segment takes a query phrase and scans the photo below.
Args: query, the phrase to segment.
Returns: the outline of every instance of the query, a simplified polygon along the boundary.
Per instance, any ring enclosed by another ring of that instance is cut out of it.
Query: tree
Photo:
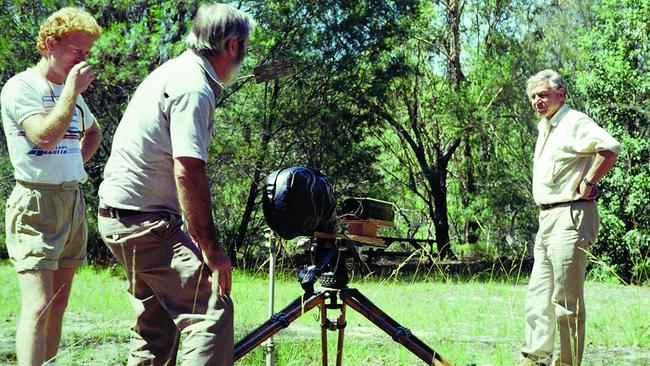
[[[217,118],[224,134],[215,148],[220,174],[235,179],[216,183],[223,189],[217,200],[231,215],[219,214],[225,220],[223,240],[227,241],[232,256],[237,250],[246,256],[259,247],[249,245],[261,241],[262,222],[260,205],[262,178],[272,170],[289,165],[306,165],[320,170],[335,183],[335,187],[340,194],[352,193],[358,195],[382,193],[380,177],[372,166],[377,156],[376,148],[364,135],[368,122],[364,112],[347,100],[344,85],[355,78],[357,61],[361,55],[378,52],[386,47],[385,38],[395,31],[394,18],[400,15],[391,3],[331,1],[314,1],[266,2],[264,7],[255,7],[253,2],[245,3],[259,23],[248,60],[249,66],[290,57],[294,60],[296,75],[261,85],[254,85],[249,77],[242,82],[236,93],[225,100]]]
[[[590,9],[594,17],[592,27],[582,32],[576,43],[579,56],[575,62],[578,71],[574,80],[576,97],[572,99],[622,142],[624,149],[611,173],[603,179],[602,224],[600,243],[594,249],[594,254],[610,264],[623,280],[638,283],[648,282],[650,273],[650,199],[647,194],[650,189],[650,75],[648,69],[650,58],[650,1],[595,1]]]
[[[496,241],[505,236],[512,241],[529,241],[529,217],[533,211],[530,202],[530,182],[521,171],[530,171],[530,153],[534,144],[533,125],[525,120],[532,115],[522,90],[529,67],[518,58],[524,50],[512,25],[516,20],[518,2],[508,1],[472,5],[466,14],[468,2],[442,1],[436,4],[422,3],[418,15],[411,17],[405,35],[392,51],[386,54],[379,65],[376,59],[369,60],[368,72],[361,77],[370,81],[359,84],[352,97],[387,125],[397,137],[377,136],[383,143],[385,153],[398,160],[397,171],[390,173],[424,203],[434,224],[439,255],[452,257],[449,212],[462,228],[451,222],[459,243],[479,241],[479,225],[485,234],[483,240],[491,240],[491,231],[499,232]],[[511,194],[516,200],[508,205],[502,194]],[[516,220],[522,211],[526,213],[521,224]],[[517,190],[511,193],[512,181],[517,182]]]

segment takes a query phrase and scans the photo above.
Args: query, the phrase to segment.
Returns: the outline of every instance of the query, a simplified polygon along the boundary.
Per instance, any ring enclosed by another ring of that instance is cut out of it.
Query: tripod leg
[[[411,334],[409,330],[403,327],[380,309],[356,289],[344,289],[339,292],[340,297],[344,304],[348,305],[365,317],[393,338],[397,342],[401,344],[418,357],[429,365],[436,366],[454,366],[449,362],[419,339]]]
[[[337,324],[338,330],[337,349],[336,362],[337,366],[342,366],[343,351],[344,341],[344,332],[346,324],[345,316],[346,314],[346,306],[344,302],[341,307],[341,314],[338,319]]]
[[[328,325],[327,312],[325,304],[320,304],[320,313],[321,333],[321,337],[322,359],[322,366],[327,366],[328,362],[328,348],[327,337]]]
[[[234,355],[234,361],[238,360],[267,339],[282,329],[287,327],[296,319],[313,308],[319,305],[323,306],[324,300],[328,294],[325,292],[316,292],[303,302],[303,296],[299,297],[264,323],[262,324],[235,344]]]

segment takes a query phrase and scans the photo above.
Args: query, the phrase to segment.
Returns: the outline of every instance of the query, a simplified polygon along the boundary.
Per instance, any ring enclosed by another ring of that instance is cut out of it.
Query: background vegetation
[[[532,245],[537,216],[530,189],[536,118],[524,94],[526,77],[546,67],[558,70],[567,79],[570,105],[591,115],[623,144],[624,149],[613,172],[602,181],[603,195],[599,202],[602,219],[600,240],[593,250],[596,276],[616,277],[627,283],[647,283],[650,270],[650,100],[649,53],[650,45],[650,0],[596,0],[574,1],[546,0],[386,0],[285,0],[241,1],[235,3],[259,22],[242,74],[265,62],[292,57],[297,71],[292,77],[259,85],[244,77],[219,103],[210,160],[215,219],[223,242],[240,264],[257,255],[263,242],[264,224],[259,202],[261,182],[271,170],[290,165],[307,165],[320,170],[333,181],[339,196],[370,196],[396,203],[399,218],[392,234],[437,239],[434,255],[489,259],[527,255]],[[198,1],[2,1],[0,16],[4,31],[0,35],[0,87],[12,76],[37,62],[39,56],[34,46],[39,24],[53,11],[65,5],[82,6],[96,16],[105,33],[95,46],[91,61],[99,75],[84,96],[103,127],[104,137],[100,151],[87,167],[90,177],[85,187],[91,228],[90,253],[99,262],[109,257],[94,228],[97,189],[112,140],[112,134],[135,87],[153,68],[184,51],[183,42]],[[12,187],[12,170],[6,153],[0,156],[0,194],[6,198]],[[4,240],[0,240],[0,256],[6,256]]]

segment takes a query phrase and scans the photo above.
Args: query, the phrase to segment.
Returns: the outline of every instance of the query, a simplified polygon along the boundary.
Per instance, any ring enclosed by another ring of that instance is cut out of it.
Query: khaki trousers
[[[587,201],[557,206],[539,213],[539,230],[536,236],[534,251],[534,262],[527,293],[525,323],[525,346],[522,350],[523,355],[545,364],[550,364],[553,352],[556,327],[560,336],[560,353],[556,359],[556,365],[580,366],[584,349],[585,325],[584,283],[587,260],[587,250],[596,241],[599,224],[599,216],[595,201]]]
[[[229,297],[217,295],[216,284],[211,285],[210,272],[203,264],[200,252],[182,228],[182,222],[178,216],[167,214],[143,213],[120,218],[98,217],[98,225],[102,238],[118,261],[125,266],[131,303],[136,313],[136,321],[133,330],[128,365],[175,365],[181,337],[183,335],[182,349],[182,365],[233,365],[233,304]]]

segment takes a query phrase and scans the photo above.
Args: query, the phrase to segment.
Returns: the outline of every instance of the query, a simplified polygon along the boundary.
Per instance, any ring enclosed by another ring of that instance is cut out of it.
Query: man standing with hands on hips
[[[42,56],[37,65],[14,76],[3,87],[1,97],[3,126],[16,184],[6,204],[5,222],[8,254],[17,272],[21,296],[21,307],[16,336],[16,354],[19,365],[54,365],[60,341],[63,315],[67,305],[75,269],[85,263],[87,236],[88,231],[83,196],[79,185],[87,179],[84,165],[98,149],[101,135],[98,125],[81,95],[94,79],[92,68],[85,61],[102,30],[91,15],[79,8],[63,8],[49,16],[40,28],[37,47]]]
[[[184,53],[160,66],[145,78],[135,92],[115,133],[111,152],[99,191],[100,201],[98,225],[102,238],[118,261],[123,264],[127,273],[128,289],[136,317],[128,365],[175,365],[181,334],[186,335],[182,344],[182,360],[184,365],[233,365],[233,306],[229,296],[231,287],[231,267],[229,259],[219,244],[212,214],[212,203],[206,165],[216,102],[224,87],[233,83],[238,76],[255,23],[249,15],[225,4],[203,4],[195,15]]]
[[[620,143],[585,114],[571,109],[565,104],[566,86],[561,76],[553,70],[544,70],[531,77],[527,84],[527,93],[534,109],[542,118],[538,125],[538,136],[534,155],[533,194],[535,202],[539,208],[539,227],[534,246],[534,262],[527,293],[525,323],[525,344],[519,366],[550,365],[557,328],[560,340],[560,352],[555,359],[555,366],[580,366],[584,350],[585,325],[584,283],[588,249],[596,242],[599,225],[599,215],[595,199],[601,194],[596,184],[613,166],[621,149]]]

